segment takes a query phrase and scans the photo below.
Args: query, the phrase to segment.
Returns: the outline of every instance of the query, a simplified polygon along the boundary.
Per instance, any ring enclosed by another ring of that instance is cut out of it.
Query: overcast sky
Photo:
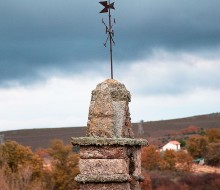
[[[100,82],[110,77],[109,54],[109,49],[103,46],[106,36],[104,26],[101,22],[102,18],[107,22],[107,14],[98,14],[102,7],[96,0],[0,0],[0,131],[28,128],[61,127],[76,126],[86,126],[91,92]],[[114,27],[116,44],[113,49],[114,73],[114,78],[125,84],[132,95],[132,101],[130,107],[132,122],[146,121],[176,118],[216,112],[220,111],[220,0],[140,0],[136,1],[126,0],[115,0],[115,8],[112,12],[112,17],[116,19],[116,23]]]

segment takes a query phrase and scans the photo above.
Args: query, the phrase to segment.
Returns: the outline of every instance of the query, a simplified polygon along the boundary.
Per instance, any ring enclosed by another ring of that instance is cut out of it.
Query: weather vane
[[[107,38],[104,44],[105,48],[106,46],[106,45],[109,39],[110,47],[110,56],[111,72],[111,79],[113,79],[113,71],[112,54],[112,44],[115,44],[113,37],[114,37],[114,33],[112,21],[111,16],[111,9],[115,9],[114,6],[114,2],[112,3],[110,3],[110,0],[106,1],[103,1],[99,2],[100,4],[104,6],[103,10],[100,11],[100,13],[108,13],[109,20],[108,27],[105,23],[102,17],[102,23],[105,25],[106,29]],[[113,22],[115,25],[115,18]]]

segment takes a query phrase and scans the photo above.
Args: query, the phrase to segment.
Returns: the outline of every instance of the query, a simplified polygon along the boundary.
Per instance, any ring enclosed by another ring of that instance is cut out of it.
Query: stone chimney
[[[80,146],[80,160],[79,162],[80,174],[74,179],[80,183],[80,190],[140,190],[139,182],[143,180],[143,176],[141,174],[141,146],[145,146],[148,144],[146,140],[142,139],[135,139],[131,127],[131,119],[128,105],[131,99],[130,92],[126,89],[124,85],[113,79],[109,79],[97,85],[96,89],[92,91],[92,96],[90,104],[86,137],[72,138],[72,142],[73,146]]]

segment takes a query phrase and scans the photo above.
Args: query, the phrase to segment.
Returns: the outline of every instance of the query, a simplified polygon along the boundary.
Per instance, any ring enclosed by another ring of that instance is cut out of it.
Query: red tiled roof
[[[181,144],[177,141],[170,141],[169,143],[176,145],[180,145]]]

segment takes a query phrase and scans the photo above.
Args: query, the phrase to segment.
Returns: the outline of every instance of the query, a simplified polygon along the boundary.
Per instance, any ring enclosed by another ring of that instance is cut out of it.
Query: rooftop
[[[180,145],[181,144],[177,141],[170,141],[169,143],[176,145]]]

